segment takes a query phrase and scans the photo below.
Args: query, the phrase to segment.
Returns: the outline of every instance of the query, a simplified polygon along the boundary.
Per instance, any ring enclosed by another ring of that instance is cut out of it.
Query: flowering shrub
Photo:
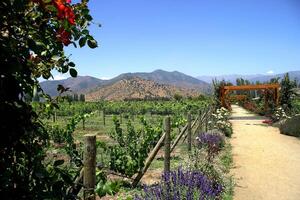
[[[275,111],[272,116],[273,121],[279,121],[285,119],[290,118],[286,113],[282,107],[279,107],[275,109]]]
[[[222,131],[225,135],[226,136],[230,137],[232,134],[232,127],[231,123],[227,120],[229,120],[230,113],[226,108],[222,107],[222,108],[216,110],[216,113],[212,114],[212,121],[209,121],[210,128],[212,129],[216,129]]]
[[[198,137],[196,137],[197,145],[200,149],[204,147],[207,151],[207,159],[210,163],[214,157],[219,153],[221,149],[224,145],[224,139],[220,134],[216,133],[200,133]]]
[[[244,101],[243,107],[248,110],[252,112],[258,113],[258,109],[256,105],[252,102],[246,101],[245,103]]]
[[[204,174],[200,171],[196,170],[188,170],[184,171],[184,170],[180,168],[176,171],[165,172],[162,176],[160,184],[155,186],[150,187],[144,186],[144,194],[141,196],[136,196],[135,200],[149,199],[166,200],[182,200],[184,199],[189,200],[198,199],[202,200],[207,199],[215,200],[216,199],[220,199],[223,189],[223,185],[209,178]]]

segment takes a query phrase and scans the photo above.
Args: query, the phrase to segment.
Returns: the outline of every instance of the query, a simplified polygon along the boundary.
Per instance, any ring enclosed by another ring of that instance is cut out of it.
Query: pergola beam
[[[268,100],[267,97],[268,90],[272,90],[274,91],[273,95],[273,99],[276,105],[280,104],[279,103],[279,91],[280,85],[278,84],[261,84],[259,85],[250,85],[232,86],[223,86],[221,89],[220,99],[223,107],[227,107],[226,101],[227,95],[230,91],[245,90],[264,90],[265,96],[265,109],[267,109]]]
[[[254,90],[271,89],[276,89],[280,87],[280,85],[278,84],[263,84],[259,85],[249,85],[233,86],[224,86],[224,89],[227,90],[231,91],[238,90]]]

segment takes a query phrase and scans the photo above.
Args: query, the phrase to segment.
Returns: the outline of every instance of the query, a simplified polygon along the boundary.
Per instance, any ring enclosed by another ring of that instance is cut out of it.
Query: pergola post
[[[221,103],[222,107],[225,107],[225,90],[223,85],[221,88],[220,95],[221,99]]]

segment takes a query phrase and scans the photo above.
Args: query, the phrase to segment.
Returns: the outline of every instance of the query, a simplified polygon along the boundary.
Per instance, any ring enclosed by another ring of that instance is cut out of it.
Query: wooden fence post
[[[188,124],[187,131],[187,137],[188,147],[188,151],[191,151],[192,133],[191,120],[191,113],[189,112],[187,116],[187,126]]]
[[[106,125],[105,120],[105,110],[103,110],[102,112],[103,116],[102,114],[103,120],[103,125],[105,126]]]
[[[96,135],[92,134],[86,134],[85,136],[84,134],[84,139],[85,143],[84,148],[83,162],[84,166],[83,177],[83,184],[84,190],[83,192],[84,200],[95,200],[95,195],[94,191],[96,183]]]
[[[171,143],[170,139],[171,141],[170,134],[170,118],[168,115],[165,119],[164,123],[164,127],[166,135],[164,141],[164,172],[169,172],[170,170],[170,149]]]

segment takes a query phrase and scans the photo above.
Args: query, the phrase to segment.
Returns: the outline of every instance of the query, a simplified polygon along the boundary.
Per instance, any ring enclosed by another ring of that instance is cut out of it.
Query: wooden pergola
[[[273,100],[276,105],[280,104],[279,103],[279,91],[280,85],[278,84],[261,84],[259,85],[251,85],[233,86],[222,86],[220,92],[220,97],[221,103],[223,107],[229,108],[229,104],[227,104],[226,100],[228,95],[230,91],[251,90],[263,90],[265,95],[265,109],[267,109],[268,103],[268,94],[267,96],[268,91],[273,91]]]

